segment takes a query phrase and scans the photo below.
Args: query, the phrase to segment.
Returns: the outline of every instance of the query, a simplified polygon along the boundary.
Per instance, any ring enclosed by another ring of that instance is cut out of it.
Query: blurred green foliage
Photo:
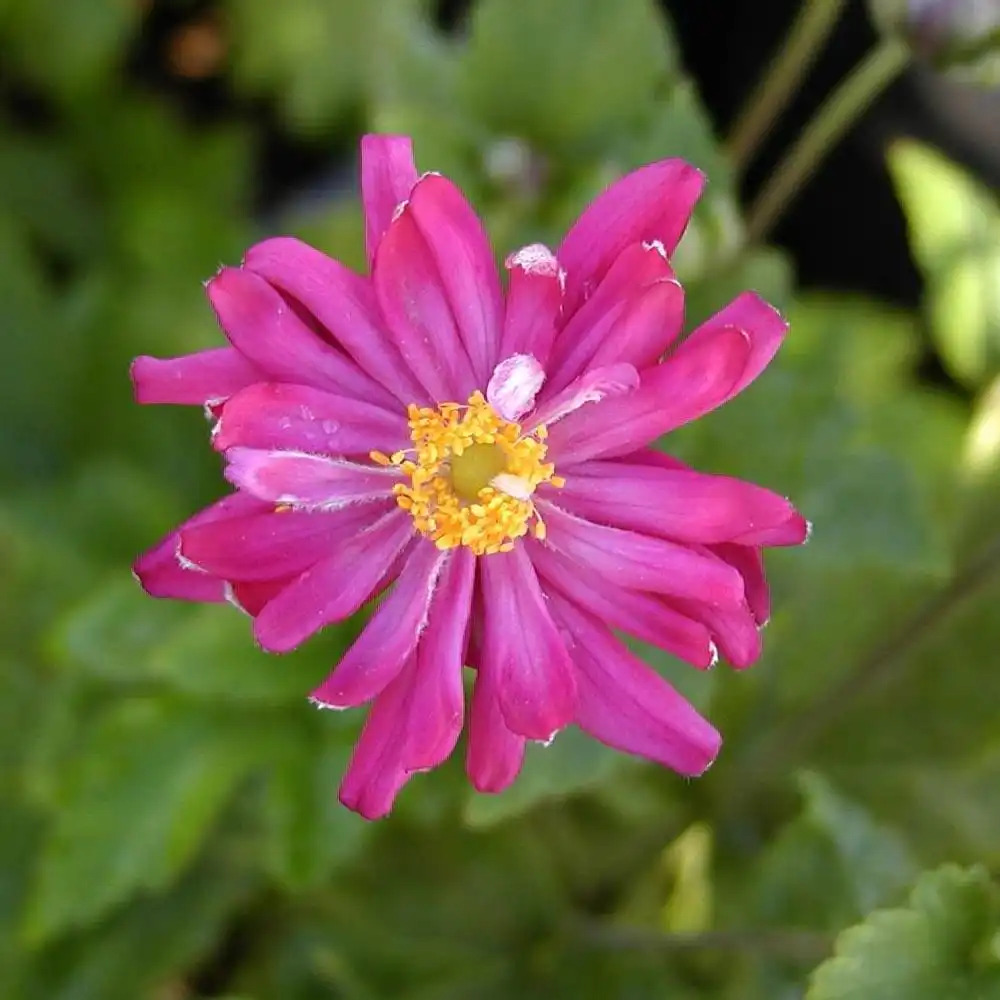
[[[650,0],[479,0],[459,33],[443,36],[416,0],[227,1],[207,20],[190,5],[99,0],[1,0],[0,156],[0,482],[0,996],[7,1000],[487,1000],[513,997],[926,1000],[1000,997],[1000,913],[991,874],[1000,867],[1000,614],[1000,369],[997,200],[929,148],[900,145],[889,157],[928,291],[924,312],[912,316],[873,301],[797,291],[789,262],[774,249],[747,246],[730,172],[662,15]],[[472,795],[458,760],[411,783],[388,823],[365,824],[334,798],[360,716],[313,712],[303,699],[357,632],[354,622],[281,659],[254,650],[246,622],[231,609],[153,602],[128,577],[130,558],[224,488],[198,413],[135,408],[126,374],[135,353],[177,354],[220,342],[199,282],[265,232],[294,231],[353,264],[363,259],[360,217],[350,183],[256,216],[263,123],[272,120],[304,147],[347,151],[361,127],[411,132],[421,166],[454,175],[483,211],[499,252],[538,238],[551,243],[588,198],[625,169],[662,156],[685,156],[707,170],[712,184],[676,257],[693,322],[749,286],[790,311],[793,332],[777,362],[750,392],[666,445],[694,465],[759,481],[793,497],[817,526],[811,546],[770,559],[776,610],[762,663],[747,673],[700,674],[653,652],[648,656],[720,726],[727,740],[716,768],[694,783],[622,757],[572,732],[531,751],[519,783],[498,798]],[[161,38],[166,73],[155,87],[136,56],[162,7],[199,28],[203,63],[184,55],[182,34]],[[931,349],[963,389],[923,382],[917,371]],[[221,112],[191,115],[190,89],[229,94]]]

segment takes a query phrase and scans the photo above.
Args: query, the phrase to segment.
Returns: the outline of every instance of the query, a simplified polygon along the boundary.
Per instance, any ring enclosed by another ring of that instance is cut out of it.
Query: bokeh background
[[[759,1000],[933,1000],[1000,997],[1000,835],[1000,145],[997,94],[918,61],[839,147],[766,244],[748,237],[743,207],[828,91],[885,27],[851,3],[785,121],[749,163],[737,163],[722,138],[799,5],[656,4],[649,0],[488,0],[434,5],[412,0],[0,0],[0,996],[5,1000],[495,1000],[538,997]],[[297,654],[270,658],[254,650],[247,623],[234,609],[163,603],[145,597],[128,573],[132,557],[224,488],[199,412],[135,407],[126,371],[134,354],[173,355],[221,343],[200,283],[262,236],[294,232],[359,268],[364,254],[353,158],[362,130],[412,133],[420,166],[454,176],[484,215],[499,254],[536,238],[552,244],[589,198],[627,168],[665,156],[684,156],[708,172],[710,188],[676,257],[692,324],[747,287],[787,310],[793,330],[779,359],[745,396],[669,441],[674,453],[704,469],[749,478],[791,496],[816,526],[809,546],[770,558],[776,609],[759,666],[700,674],[652,650],[647,654],[725,733],[720,762],[694,783],[628,759],[570,732],[531,753],[517,785],[498,797],[474,796],[463,779],[460,757],[408,786],[389,821],[368,825],[338,805],[335,791],[361,716],[313,711],[304,698],[357,632],[357,623],[328,631]]]

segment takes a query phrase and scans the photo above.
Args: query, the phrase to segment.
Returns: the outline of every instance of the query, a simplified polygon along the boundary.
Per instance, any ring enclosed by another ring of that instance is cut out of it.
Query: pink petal
[[[431,610],[429,627],[417,650],[390,685],[377,697],[359,740],[339,793],[342,802],[371,820],[389,813],[396,794],[413,772],[438,766],[452,751],[461,731],[463,707],[462,666],[466,626],[476,561],[466,549],[451,554]]]
[[[363,530],[358,531],[332,554],[322,558],[267,604],[256,619],[254,633],[261,646],[272,652],[285,652],[297,646],[316,631],[353,613],[368,599],[381,579],[388,565],[413,534],[412,518],[397,508]]]
[[[790,539],[784,544],[794,544],[805,537],[805,522],[786,499],[759,486],[729,477],[702,474],[688,470],[672,470],[622,462],[594,461],[576,466],[557,495],[559,505],[579,516],[601,523],[685,542],[716,543],[738,540],[745,544],[780,544],[770,539]]]
[[[548,741],[571,720],[574,710],[575,690],[572,666],[563,641],[549,615],[537,577],[522,546],[510,552],[491,555],[481,560],[481,595],[484,617],[481,669],[493,673],[500,707],[507,727],[515,733],[533,740]]]
[[[399,791],[412,775],[402,763],[404,745],[400,735],[406,723],[408,702],[411,697],[416,666],[415,657],[411,657],[399,674],[375,700],[364,724],[339,790],[339,798],[342,804],[370,820],[381,818],[389,813]]]
[[[231,604],[251,617],[256,617],[267,603],[291,582],[290,577],[276,580],[244,581],[233,581],[228,586],[227,598]]]
[[[633,243],[624,248],[593,293],[575,314],[571,315],[564,329],[557,335],[548,369],[550,391],[562,389],[587,368],[594,367],[596,353],[610,344],[625,344],[636,335],[635,329],[644,319],[648,325],[648,308],[633,315],[651,290],[673,281],[674,276],[660,245]],[[664,346],[654,356],[658,355],[679,331],[682,317],[677,315],[677,307],[683,308],[682,296],[677,303],[677,288],[672,286],[666,294],[671,307],[662,317],[660,338]],[[651,302],[662,304],[662,293],[656,293]],[[624,324],[626,328],[621,336],[616,331]],[[605,353],[605,357],[617,358]]]
[[[507,728],[501,708],[495,681],[491,671],[480,669],[477,673],[472,699],[466,762],[466,770],[471,782],[478,792],[497,793],[505,789],[514,781],[522,766],[526,741],[524,737],[516,734]]]
[[[762,642],[757,623],[746,603],[721,607],[714,607],[695,601],[676,599],[669,601],[680,613],[703,623],[709,630],[723,657],[735,668],[744,669],[759,660],[762,650]]]
[[[193,569],[184,568],[178,563],[177,554],[181,533],[196,526],[222,521],[267,509],[268,505],[243,493],[232,493],[194,515],[149,550],[138,557],[132,569],[142,588],[151,596],[203,602],[221,602],[225,600],[223,580]]]
[[[269,380],[307,385],[396,410],[398,403],[388,391],[363,372],[352,359],[317,336],[296,313],[285,299],[266,281],[251,271],[224,267],[205,287],[221,326],[232,344],[258,368],[268,373]]]
[[[567,234],[556,254],[567,274],[566,307],[570,315],[598,284],[615,259],[628,244],[658,241],[667,255],[672,253],[687,225],[692,211],[705,183],[704,174],[679,159],[670,159],[643,166],[614,183],[591,203]]]
[[[427,624],[430,605],[446,560],[446,554],[427,541],[416,548],[404,565],[392,590],[381,603],[360,635],[330,675],[312,692],[311,699],[324,707],[341,709],[365,703],[380,693],[396,676],[412,653]]]
[[[553,342],[562,301],[564,276],[554,255],[542,244],[532,244],[507,257],[504,265],[510,274],[499,357],[507,357],[517,354],[529,354],[537,358],[542,365],[546,367]]]
[[[408,771],[432,769],[448,757],[454,748],[462,729],[464,698],[463,673],[477,561],[469,549],[461,547],[449,553],[431,604],[426,627],[417,647],[417,669],[410,715],[405,733],[406,749],[404,763]]]
[[[639,387],[640,380],[638,372],[629,364],[616,364],[605,367],[590,369],[561,391],[540,405],[530,421],[532,428],[541,425],[550,426],[589,403],[598,403],[606,398],[628,395]]]
[[[447,300],[479,385],[484,383],[498,360],[503,311],[502,294],[495,261],[488,237],[477,215],[456,185],[440,174],[428,174],[419,180],[411,193],[409,207],[438,271]]]
[[[408,370],[385,330],[370,282],[319,251],[294,238],[283,237],[266,240],[252,247],[244,257],[244,268],[260,276],[302,305],[363,369],[404,405],[413,402],[425,403],[430,399]]]
[[[712,666],[715,658],[711,634],[706,626],[670,607],[654,595],[596,582],[580,572],[580,567],[550,547],[529,539],[525,544],[535,568],[542,578],[546,593],[554,589],[586,611],[611,625],[662,649],[702,669]]]
[[[702,338],[712,338],[725,328],[735,328],[744,332],[749,339],[750,351],[743,373],[725,399],[731,398],[741,392],[763,371],[776,354],[788,330],[788,324],[774,308],[754,292],[744,292],[691,333],[686,342],[698,344]]]
[[[237,351],[230,347],[211,349],[170,359],[160,359],[142,355],[132,362],[131,373],[137,402],[145,404],[169,404],[202,405],[223,400],[243,388],[266,377]]]
[[[751,349],[749,339],[742,331],[732,328],[721,328],[695,342],[689,338],[664,362],[643,372],[639,388],[628,396],[606,401],[598,407],[584,409],[571,415],[554,427],[549,439],[549,457],[563,473],[567,466],[595,458],[623,455],[641,448],[656,438],[714,409],[730,396],[732,388],[742,376]]]
[[[297,576],[331,553],[393,507],[387,504],[347,510],[335,514],[298,511],[259,511],[219,521],[181,528],[179,552],[183,559],[211,574],[230,581],[257,581],[287,578]]]
[[[273,451],[236,447],[226,451],[227,467],[224,475],[233,484],[251,495],[280,504],[333,510],[349,504],[390,498],[393,485],[401,480],[397,469],[349,462],[341,458],[330,458],[302,452]]]
[[[486,398],[492,407],[504,420],[515,421],[532,409],[537,394],[545,379],[545,373],[540,363],[533,356],[520,354],[509,357],[496,366],[487,386]]]
[[[613,585],[639,590],[691,598],[713,604],[741,603],[744,597],[742,577],[733,567],[707,551],[698,551],[688,546],[638,533],[598,524],[576,517],[548,502],[537,500],[537,508],[547,527],[546,543],[576,563],[602,586]]]
[[[397,206],[408,198],[418,176],[414,162],[411,139],[407,136],[369,134],[362,136],[360,147],[361,173],[361,192],[365,218],[366,244],[369,266],[372,262],[379,243],[390,223]]]
[[[657,362],[682,330],[684,318],[684,295],[682,285],[675,279],[664,279],[645,288],[632,299],[611,331],[592,358],[591,365],[597,366],[620,362],[628,363],[641,370]]]
[[[765,573],[762,553],[759,548],[732,544],[723,544],[711,547],[715,553],[739,571],[743,577],[747,603],[759,627],[765,625],[770,617],[770,595]]]
[[[703,773],[717,757],[722,737],[667,682],[628,650],[606,627],[561,598],[552,597],[553,612],[572,638],[572,654],[578,677],[579,693],[576,721],[580,727],[600,741],[614,748],[650,759],[684,775],[694,776]]]
[[[366,455],[374,449],[390,453],[409,445],[409,432],[403,413],[391,413],[379,407],[309,387],[276,383],[259,383],[242,390],[224,403],[213,436],[214,447],[222,452],[236,446],[266,449],[307,451],[335,455]]]
[[[372,278],[377,300],[391,340],[409,369],[435,402],[454,401],[464,402],[474,389],[483,384],[475,375],[450,305],[447,290],[428,242],[417,223],[409,202],[396,215],[379,245],[374,262]]]

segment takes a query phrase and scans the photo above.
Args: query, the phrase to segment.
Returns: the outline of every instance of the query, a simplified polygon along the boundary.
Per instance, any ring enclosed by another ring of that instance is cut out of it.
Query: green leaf
[[[859,925],[844,932],[838,940],[836,954],[814,972],[806,1000],[964,1000],[989,1000],[1000,995],[1000,958],[995,947],[1000,924],[1000,905],[996,891],[984,869],[946,866],[920,878],[905,908],[877,911]]]
[[[798,776],[803,810],[771,838],[757,865],[743,865],[736,876],[747,888],[734,896],[726,896],[727,919],[742,926],[759,922],[771,927],[798,926],[837,931],[868,913],[873,907],[895,901],[918,870],[900,833],[875,819],[862,804],[843,795],[818,773],[808,772]]]
[[[58,662],[107,680],[135,684],[156,681],[201,699],[279,704],[292,701],[305,705],[305,698],[339,658],[356,631],[355,623],[329,628],[308,647],[280,657],[262,652],[253,641],[250,619],[226,605],[192,606],[183,602],[156,600],[144,593],[135,581],[120,574],[113,581],[95,588],[95,592],[59,619],[50,639],[49,650]]]
[[[605,781],[627,762],[627,757],[603,745],[576,728],[569,728],[559,734],[551,746],[528,743],[523,769],[512,786],[497,795],[471,794],[464,812],[465,821],[472,827],[487,827],[522,814],[541,802],[561,798],[593,788]]]
[[[21,2],[7,5],[11,9],[5,20],[0,22],[11,62],[49,91],[69,102],[78,100],[82,92],[91,92],[114,72],[140,13],[139,5],[116,0],[64,0],[58,4]]]
[[[1000,369],[1000,207],[993,196],[961,168],[930,148],[909,142],[894,144],[889,153],[889,166],[909,224],[911,244],[927,281],[927,305],[932,331],[946,365],[957,378],[976,386]]]
[[[641,122],[644,111],[656,91],[667,83],[675,62],[669,35],[655,5],[647,0],[621,0],[613,5],[600,0],[552,0],[543,4],[531,0],[482,0],[473,7],[468,47],[463,60],[460,96],[471,119],[485,123],[495,133],[523,138],[544,148],[603,147]]]
[[[233,66],[237,84],[249,93],[277,93],[281,112],[292,127],[308,135],[342,117],[359,100],[370,49],[371,7],[365,0],[286,0],[278,17],[270,0],[229,0],[226,6],[234,42]]]
[[[71,927],[87,925],[138,891],[164,889],[186,868],[207,837],[219,814],[248,770],[267,753],[271,738],[250,737],[251,727],[245,718],[240,729],[230,716],[179,703],[128,700],[119,703],[98,721],[75,761],[69,766],[51,830],[42,849],[36,883],[25,922],[26,935],[34,942],[46,940]]]
[[[246,905],[255,879],[220,852],[215,852],[164,895],[135,902],[97,928],[41,950],[35,955],[34,968],[17,1000],[134,1000],[139,996],[169,995],[192,967],[213,953],[238,908]]]
[[[373,829],[372,825],[342,805],[338,800],[337,791],[351,756],[351,746],[343,738],[343,733],[334,733],[322,718],[315,725],[302,727],[301,738],[289,743],[271,771],[265,793],[263,815],[267,837],[265,844],[265,865],[270,874],[287,889],[294,892],[320,888],[338,867],[356,855]]]
[[[817,772],[801,774],[800,785],[805,801],[805,815],[810,823],[827,837],[836,852],[844,882],[859,913],[864,913],[891,899],[911,880],[915,873],[914,862],[903,839],[896,831],[876,823],[864,808],[841,795]]]

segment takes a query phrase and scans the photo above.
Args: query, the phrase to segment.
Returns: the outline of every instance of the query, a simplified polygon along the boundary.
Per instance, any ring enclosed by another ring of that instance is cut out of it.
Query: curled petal
[[[672,470],[622,462],[595,461],[580,464],[558,492],[558,504],[582,517],[602,523],[684,542],[717,543],[737,540],[744,544],[796,544],[805,538],[805,522],[785,498],[756,485],[728,477],[702,474],[689,470]]]
[[[499,357],[507,357],[517,354],[533,354],[543,366],[547,365],[561,308],[565,276],[553,254],[540,243],[524,247],[506,258],[505,266],[509,274],[509,281]]]
[[[760,548],[733,544],[723,544],[711,547],[715,553],[739,571],[743,577],[747,603],[758,626],[766,625],[770,617],[770,595],[764,568],[763,556]]]
[[[711,339],[721,331],[730,328],[740,329],[746,336],[750,346],[748,357],[742,373],[725,398],[731,398],[741,392],[760,375],[776,354],[788,330],[788,324],[776,309],[754,292],[744,292],[721,310],[694,330],[685,342],[696,346],[704,339]]]
[[[223,406],[213,433],[213,444],[217,450],[226,451],[237,446],[272,450],[296,450],[335,455],[367,455],[372,449],[391,453],[410,444],[408,429],[402,412],[392,413],[380,407],[328,393],[311,387],[276,383],[258,383],[234,395]]]
[[[685,775],[695,776],[703,773],[716,758],[722,741],[718,732],[658,674],[634,655],[601,623],[562,598],[552,597],[553,612],[572,639],[571,651],[577,671],[579,693],[576,721],[579,726],[600,741],[619,750],[645,757]]]
[[[235,447],[226,451],[227,467],[224,474],[231,483],[253,496],[279,504],[334,510],[349,504],[390,498],[393,485],[400,481],[397,469],[368,465],[296,451],[280,451]]]
[[[742,331],[729,327],[719,329],[695,342],[690,338],[662,363],[643,372],[639,389],[627,396],[606,401],[597,407],[583,409],[571,415],[554,427],[549,440],[549,456],[562,468],[595,458],[625,455],[645,446],[658,437],[716,408],[731,395],[746,366],[750,351],[750,340]]]
[[[747,603],[715,607],[694,601],[675,599],[669,601],[679,612],[703,623],[710,630],[713,640],[724,658],[735,668],[744,669],[759,660],[762,650],[762,643],[758,625]]]
[[[225,497],[191,517],[152,548],[138,557],[133,566],[133,572],[142,587],[150,596],[202,602],[222,602],[225,598],[223,580],[196,568],[182,566],[177,557],[181,534],[186,530],[265,510],[269,506],[254,498],[238,492]]]
[[[224,267],[205,287],[221,326],[233,345],[258,368],[268,373],[270,380],[309,385],[342,395],[395,409],[396,401],[390,393],[362,371],[352,359],[313,332],[285,299],[265,280],[251,271]]]
[[[377,697],[362,732],[340,790],[341,802],[372,820],[388,813],[400,788],[414,772],[435,767],[451,753],[460,735],[463,711],[462,662],[464,658],[467,623],[475,569],[475,559],[467,552],[456,552],[447,561],[430,613],[428,628],[417,649],[387,688]]]
[[[705,178],[701,172],[679,159],[668,159],[641,167],[614,183],[590,204],[567,234],[556,254],[567,274],[566,311],[571,315],[596,287],[615,259],[629,243],[658,242],[669,257],[687,226],[693,208],[703,189]]]
[[[267,604],[255,620],[254,634],[261,646],[270,652],[285,652],[294,648],[319,629],[353,614],[372,594],[383,577],[385,570],[413,534],[412,522],[408,515],[396,509],[354,533],[352,538],[331,554],[319,560]],[[367,505],[357,511],[367,511]]]
[[[408,136],[368,134],[362,137],[360,145],[362,205],[364,210],[366,243],[369,266],[373,260],[377,247],[399,204],[406,200],[417,180],[411,140]]]
[[[413,651],[428,622],[428,612],[447,556],[427,541],[416,547],[401,569],[398,579],[389,594],[384,598],[358,638],[323,683],[312,692],[311,699],[321,706],[339,709],[361,705],[376,696],[393,680]]]
[[[509,421],[516,421],[533,407],[535,398],[545,379],[545,373],[540,363],[531,355],[520,354],[509,357],[496,366],[487,386],[486,399],[502,419]]]
[[[706,669],[714,665],[715,655],[711,634],[707,626],[669,606],[660,598],[651,594],[619,587],[609,587],[601,580],[580,572],[580,567],[550,547],[529,539],[526,544],[534,566],[542,578],[546,592],[557,591],[580,607],[611,625],[664,650],[701,669]]]
[[[547,742],[572,719],[575,701],[575,688],[572,666],[563,641],[549,615],[537,577],[522,547],[516,547],[512,552],[491,555],[481,561],[481,597],[484,614],[484,629],[480,669],[490,672],[495,679],[498,701],[506,726],[514,733],[534,740]]]
[[[611,584],[633,589],[696,599],[712,604],[739,604],[744,598],[742,577],[732,566],[710,553],[667,540],[595,523],[574,516],[551,503],[539,500],[537,505],[547,527],[546,543],[590,573],[605,586]]]
[[[426,242],[426,246],[434,261],[461,340],[480,386],[487,379],[498,358],[503,306],[501,288],[490,242],[479,218],[455,184],[439,174],[428,174],[419,180],[411,193],[409,209]]]
[[[590,370],[586,372],[561,391],[541,404],[531,420],[532,425],[551,425],[589,403],[597,403],[606,398],[627,395],[639,386],[640,380],[638,372],[630,364],[615,364]]]
[[[364,724],[339,790],[339,798],[342,804],[370,820],[382,818],[390,812],[397,794],[412,774],[403,764],[403,745],[400,734],[406,721],[416,673],[415,657],[411,657],[399,674],[375,700]]]
[[[405,405],[411,402],[426,402],[430,399],[409,371],[384,328],[371,283],[351,271],[342,264],[299,240],[287,236],[262,241],[250,249],[244,257],[244,269],[257,274],[302,305],[357,364]]]
[[[202,405],[219,402],[251,384],[266,378],[260,370],[232,347],[211,349],[170,359],[161,359],[142,355],[132,362],[131,373],[137,402],[145,404],[165,404]]]
[[[406,366],[434,401],[465,400],[484,380],[477,379],[450,305],[449,296],[428,241],[415,220],[411,206],[408,202],[397,213],[379,244],[373,267],[372,280],[378,304],[391,340]]]
[[[627,355],[631,341],[653,340],[661,346],[652,352],[647,344],[632,347],[630,353],[638,358],[658,357],[679,332],[683,318],[683,297],[660,245],[634,243],[624,248],[587,301],[572,315],[557,336],[548,370],[550,391],[562,389],[586,369],[599,363],[596,359],[600,351],[603,363],[620,360],[633,363]],[[658,309],[663,311],[658,320],[656,314]]]
[[[514,781],[522,766],[526,741],[524,737],[513,732],[506,726],[494,678],[489,670],[480,669],[477,673],[472,699],[466,762],[467,774],[476,790],[485,793],[497,793],[505,789]]]
[[[181,528],[178,552],[184,561],[212,575],[230,581],[259,581],[289,578],[303,573],[330,551],[334,551],[391,508],[388,502],[382,505],[348,510],[334,514],[303,511],[275,511],[272,507],[235,517]]]
[[[242,581],[234,581],[227,584],[227,600],[236,608],[251,617],[256,617],[267,603],[291,582],[290,577],[276,580]]]

